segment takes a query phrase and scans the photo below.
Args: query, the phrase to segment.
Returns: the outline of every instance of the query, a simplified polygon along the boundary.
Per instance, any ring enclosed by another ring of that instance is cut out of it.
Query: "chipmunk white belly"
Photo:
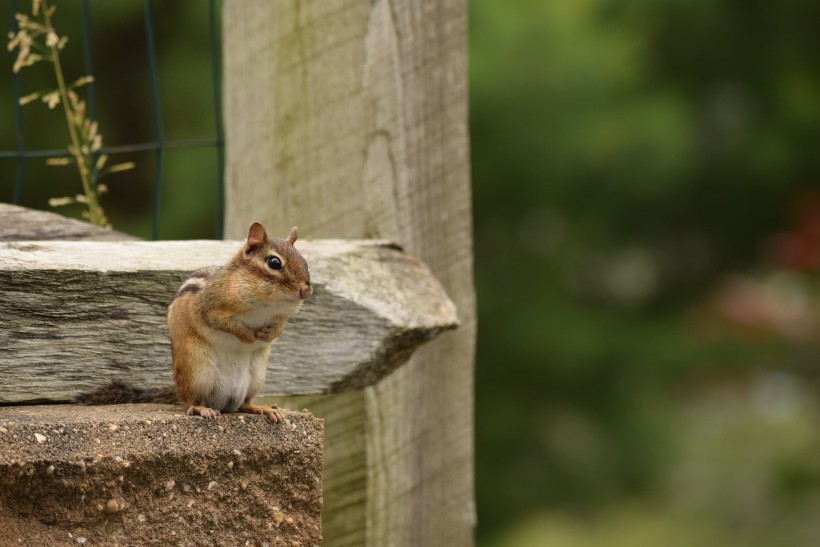
[[[247,397],[251,384],[264,382],[269,343],[263,341],[243,342],[233,335],[222,331],[210,329],[208,338],[211,346],[208,381],[210,385],[208,389],[209,394],[205,399],[205,405],[223,412],[235,412]]]
[[[224,355],[216,354],[218,371],[217,380],[205,402],[206,406],[225,412],[235,412],[246,398],[251,379],[251,371],[249,354],[246,359],[239,359],[240,355],[236,354],[230,355],[230,359],[226,359]]]

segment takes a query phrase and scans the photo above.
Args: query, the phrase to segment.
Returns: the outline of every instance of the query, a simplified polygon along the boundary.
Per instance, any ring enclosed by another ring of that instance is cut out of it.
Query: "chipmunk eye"
[[[280,258],[275,256],[270,256],[266,258],[267,265],[272,269],[277,270],[282,270],[283,266]]]

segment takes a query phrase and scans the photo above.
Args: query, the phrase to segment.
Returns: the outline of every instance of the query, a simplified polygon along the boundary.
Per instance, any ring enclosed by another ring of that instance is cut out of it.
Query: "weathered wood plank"
[[[113,230],[101,228],[86,222],[68,218],[52,212],[34,210],[10,204],[0,203],[0,241],[33,240],[90,240],[107,241],[134,240],[138,238]]]
[[[343,457],[364,466],[360,473],[343,468],[340,455],[327,453],[325,479],[325,544],[335,546],[472,545],[475,520],[473,480],[473,371],[475,336],[475,297],[472,279],[472,232],[467,119],[467,12],[465,0],[419,0],[407,3],[387,0],[331,0],[296,2],[228,0],[223,8],[226,140],[226,234],[240,238],[249,218],[257,218],[278,233],[297,223],[304,234],[316,237],[385,238],[399,242],[426,262],[457,304],[462,326],[421,349],[408,364],[375,386],[338,400],[334,395],[323,401],[316,412],[327,412],[327,439],[358,435],[364,427],[366,444],[361,455]],[[338,406],[350,412],[333,414]]]
[[[172,382],[165,313],[173,294],[189,273],[205,265],[226,263],[241,246],[240,242],[195,241],[191,242],[22,242],[0,243],[0,403],[66,399],[116,378],[139,385],[160,387]],[[309,264],[314,292],[288,326],[272,350],[266,387],[260,395],[328,393],[363,387],[374,383],[405,361],[416,346],[456,324],[455,308],[429,270],[416,259],[385,243],[341,240],[299,241],[297,245]]]

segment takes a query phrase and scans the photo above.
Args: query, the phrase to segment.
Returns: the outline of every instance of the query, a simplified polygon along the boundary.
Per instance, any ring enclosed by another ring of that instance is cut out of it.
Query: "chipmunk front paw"
[[[276,324],[266,326],[254,331],[254,335],[255,339],[260,341],[271,342],[275,339],[278,334],[278,329]]]

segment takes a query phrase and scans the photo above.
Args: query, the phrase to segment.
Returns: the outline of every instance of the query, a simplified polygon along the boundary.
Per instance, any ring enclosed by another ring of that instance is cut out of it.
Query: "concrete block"
[[[289,545],[313,545],[321,542],[323,422],[306,412],[285,411],[285,423],[275,425],[260,415],[229,414],[212,421],[186,416],[183,407],[167,405],[120,405],[89,407],[74,405],[0,407],[0,545]]]

